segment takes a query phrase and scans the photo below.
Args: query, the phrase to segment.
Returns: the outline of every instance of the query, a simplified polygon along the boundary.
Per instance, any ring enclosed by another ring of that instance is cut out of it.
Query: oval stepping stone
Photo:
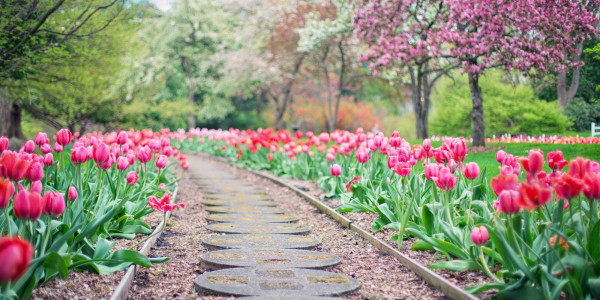
[[[272,269],[250,268],[233,268],[204,273],[197,277],[195,283],[196,290],[201,293],[207,291],[228,295],[251,296],[276,296],[288,299],[288,295],[305,296],[335,296],[353,291],[359,288],[360,284],[356,279],[340,274],[319,270],[290,268]]]
[[[316,247],[321,243],[318,239],[308,236],[302,236],[287,234],[228,234],[226,235],[216,236],[210,237],[202,241],[202,244],[209,248],[243,248],[248,249],[255,248],[298,249],[304,249]]]
[[[263,223],[254,224],[231,222],[233,223],[222,223],[208,224],[206,227],[207,229],[215,232],[230,233],[253,234],[306,234],[310,232],[310,228],[304,225],[281,223]]]
[[[334,297],[327,297],[313,296],[291,295],[286,295],[284,300],[345,300],[344,298]],[[281,298],[277,296],[251,296],[249,297],[241,297],[238,299],[249,300],[280,300]]]
[[[263,214],[265,215],[257,214],[236,214],[218,213],[210,214],[206,219],[207,221],[216,222],[225,222],[229,223],[233,222],[246,223],[290,223],[297,222],[298,218],[285,214]]]
[[[293,249],[228,249],[209,252],[201,256],[202,261],[206,266],[214,268],[246,267],[277,268],[285,267],[290,268],[322,268],[331,266],[341,263],[340,258],[334,255],[323,252]]]
[[[285,210],[278,208],[271,207],[251,206],[209,206],[205,208],[207,212],[218,213],[231,213],[254,214],[281,214],[286,212]]]
[[[215,200],[209,199],[211,200],[205,200],[201,203],[207,206],[268,206],[273,207],[277,205],[274,201],[270,200],[261,200],[241,199]]]
[[[226,193],[222,192],[216,193],[207,193],[203,191],[204,193],[204,198],[211,199],[265,199],[270,199],[268,195],[262,194],[256,194],[234,193]]]

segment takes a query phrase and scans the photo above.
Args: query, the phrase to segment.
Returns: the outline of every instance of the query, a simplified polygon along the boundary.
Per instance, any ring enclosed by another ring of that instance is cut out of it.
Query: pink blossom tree
[[[375,75],[389,76],[394,73],[399,78],[404,71],[410,75],[411,89],[411,98],[416,119],[416,129],[417,137],[422,139],[428,137],[428,118],[431,90],[435,82],[451,67],[445,59],[442,50],[443,41],[440,34],[443,29],[443,25],[448,22],[449,8],[443,1],[415,0],[362,0],[355,18],[355,33],[358,38],[370,45],[368,52],[360,59],[369,62],[369,66]]]
[[[580,50],[577,46],[597,32],[594,26],[598,20],[589,9],[589,5],[598,6],[598,1],[593,0],[586,3],[568,0],[447,0],[443,3],[449,7],[449,20],[443,25],[442,38],[449,48],[451,56],[461,62],[463,71],[469,74],[469,83],[473,105],[472,114],[472,123],[473,146],[484,146],[485,129],[483,111],[483,99],[479,82],[480,77],[488,68],[503,67],[507,70],[516,69],[527,73],[533,70],[544,72],[550,70],[562,70],[570,66],[577,66],[580,62],[571,60]]]

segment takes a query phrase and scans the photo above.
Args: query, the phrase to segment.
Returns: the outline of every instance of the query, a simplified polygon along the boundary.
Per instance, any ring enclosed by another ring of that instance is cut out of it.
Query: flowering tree
[[[478,77],[490,68],[502,66],[507,70],[515,69],[526,72],[534,69],[543,72],[554,69],[561,70],[570,66],[576,66],[580,63],[570,59],[580,52],[577,46],[596,32],[594,26],[598,19],[582,3],[568,0],[523,0],[515,1],[475,0],[448,0],[444,4],[449,6],[449,20],[443,24],[442,35],[443,41],[449,44],[451,56],[462,62],[462,70],[469,74],[469,83],[473,105],[472,116],[472,126],[473,146],[484,146],[484,137],[483,100]]]
[[[415,0],[375,0],[371,1],[363,0],[355,19],[355,33],[358,38],[366,42],[371,46],[367,54],[361,58],[365,61],[369,61],[369,67],[374,70],[375,76],[386,70],[397,73],[406,68],[410,76],[412,104],[416,118],[417,137],[425,139],[428,135],[428,116],[430,101],[431,89],[436,80],[444,74],[444,69],[450,68],[442,56],[441,26],[448,20],[449,8],[441,1]],[[441,64],[446,67],[440,68]]]

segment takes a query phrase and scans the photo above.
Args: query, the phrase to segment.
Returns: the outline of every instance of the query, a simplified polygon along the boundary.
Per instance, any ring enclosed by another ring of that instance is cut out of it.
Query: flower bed
[[[400,246],[404,239],[419,238],[410,248],[414,250],[436,250],[446,259],[429,267],[456,271],[480,270],[494,282],[466,289],[476,294],[494,288],[500,297],[513,298],[528,295],[547,298],[558,298],[562,295],[575,298],[595,297],[600,288],[600,221],[597,202],[600,197],[600,164],[581,158],[565,161],[560,151],[547,153],[549,172],[543,172],[544,154],[538,150],[530,150],[527,157],[518,157],[499,151],[496,156],[502,173],[491,181],[491,189],[476,163],[466,163],[467,149],[464,139],[447,138],[439,148],[432,148],[428,139],[421,145],[411,145],[395,134],[387,138],[381,134],[339,131],[329,134],[296,133],[292,135],[286,131],[268,130],[254,131],[221,131],[199,130],[189,132],[186,139],[180,139],[182,149],[195,150],[226,157],[242,166],[253,169],[266,169],[277,175],[317,181],[323,189],[329,191],[328,197],[341,199],[343,205],[338,209],[343,212],[371,212],[380,216],[372,223],[372,230],[376,232],[384,228],[398,231],[392,238]],[[568,172],[561,171],[568,165]]]
[[[135,251],[135,245],[127,249],[111,251],[115,243],[114,238],[133,239],[138,234],[151,234],[150,226],[144,222],[145,216],[155,210],[165,211],[175,208],[170,202],[170,193],[176,180],[172,171],[176,164],[167,162],[169,156],[177,157],[182,167],[187,169],[187,161],[170,144],[170,138],[178,135],[167,130],[156,133],[151,130],[103,133],[94,133],[79,137],[77,133],[73,136],[70,131],[63,129],[58,132],[53,146],[45,133],[37,133],[35,140],[27,141],[17,153],[8,149],[9,143],[5,137],[0,137],[0,207],[5,215],[0,222],[0,259],[8,263],[0,271],[0,286],[3,295],[9,298],[28,298],[35,286],[58,276],[67,277],[70,269],[85,270],[100,274],[107,274],[122,270],[132,264],[148,267],[155,263],[165,262],[168,258],[149,258]]]

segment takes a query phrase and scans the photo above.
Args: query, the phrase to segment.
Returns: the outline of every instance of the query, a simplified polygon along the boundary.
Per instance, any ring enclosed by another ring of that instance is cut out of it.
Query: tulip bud
[[[185,170],[188,170],[189,168],[189,164],[187,160],[186,161],[182,161],[181,163],[181,167]]]
[[[9,141],[7,137],[5,136],[1,136],[0,139],[0,153],[1,153],[8,149],[9,145]]]
[[[54,151],[59,153],[63,151],[63,146],[61,144],[57,143],[55,143],[54,147]]]
[[[481,246],[485,244],[488,241],[489,235],[487,228],[485,226],[481,226],[479,227],[475,227],[472,229],[471,236],[473,243],[477,245],[477,246]]]
[[[167,161],[167,157],[164,155],[160,155],[157,160],[156,163],[157,168],[162,169],[166,167]]]
[[[117,159],[117,169],[122,171],[128,168],[129,166],[129,162],[127,158],[122,156]]]
[[[56,137],[57,143],[61,145],[62,146],[67,145],[71,142],[72,134],[68,129],[60,129],[56,135]],[[61,151],[56,151],[59,152]]]
[[[68,200],[73,201],[75,201],[78,197],[78,193],[75,187],[74,186],[70,186],[68,190]]]
[[[126,181],[127,180],[129,185],[131,186],[138,182],[138,174],[134,171],[130,171],[126,177]]]
[[[500,210],[506,214],[513,214],[518,213],[520,209],[519,200],[519,192],[514,190],[504,190],[500,193],[499,197],[500,205]]]
[[[124,131],[120,131],[118,132],[116,140],[117,144],[122,145],[127,143],[128,137],[126,132]]]
[[[9,203],[9,202],[15,191],[15,189],[13,183],[7,178],[0,177],[0,209],[2,209],[6,207]]]
[[[35,150],[35,145],[34,141],[30,140],[28,140],[25,144],[23,148],[23,151],[27,153],[33,153]]]
[[[162,183],[158,185],[158,189],[165,190],[166,189],[166,185],[163,183]]]
[[[464,174],[466,179],[471,180],[475,179],[479,176],[480,170],[480,169],[477,163],[473,162],[469,162],[471,163],[467,163],[465,166]]]
[[[60,193],[53,191],[49,191],[44,194],[43,199],[43,213],[52,217],[56,218],[65,211],[65,203],[64,196]]]
[[[53,165],[54,161],[53,158],[53,154],[51,153],[47,153],[44,157],[44,164],[45,166],[49,166]]]
[[[333,164],[331,167],[331,175],[334,176],[340,176],[341,174],[341,169],[340,165],[336,164]]]
[[[49,142],[49,140],[46,134],[47,133],[42,132],[38,132],[36,135],[35,140],[35,144],[39,146],[50,143]]]
[[[25,272],[28,268],[34,253],[33,247],[29,242],[18,237],[2,237],[0,240],[0,259],[3,263],[3,265],[0,269],[0,283],[5,283],[17,281]]]

